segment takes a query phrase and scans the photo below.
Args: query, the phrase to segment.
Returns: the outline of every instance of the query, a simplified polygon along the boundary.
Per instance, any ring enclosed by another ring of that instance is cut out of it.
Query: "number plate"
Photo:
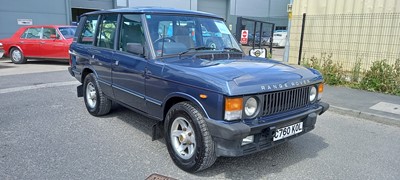
[[[293,135],[298,133],[302,132],[303,128],[303,122],[301,122],[285,127],[281,128],[276,130],[273,136],[273,141],[276,141]]]

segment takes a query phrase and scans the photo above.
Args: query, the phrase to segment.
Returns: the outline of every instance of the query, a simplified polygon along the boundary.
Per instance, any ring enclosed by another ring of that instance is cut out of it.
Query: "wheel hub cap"
[[[90,81],[87,85],[86,90],[86,98],[87,104],[88,104],[90,108],[94,108],[96,106],[97,98],[96,90],[94,84],[91,82]]]
[[[14,51],[13,51],[12,55],[13,59],[19,61],[21,58],[21,52],[16,50]]]
[[[196,146],[195,135],[192,127],[189,122],[185,118],[181,117],[177,117],[179,118],[176,118],[171,126],[170,133],[171,131],[171,144],[174,150],[178,156],[184,159],[188,159],[192,157],[195,151]]]

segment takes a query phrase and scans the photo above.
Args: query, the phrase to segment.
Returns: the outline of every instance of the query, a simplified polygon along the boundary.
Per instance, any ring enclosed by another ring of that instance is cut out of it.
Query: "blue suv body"
[[[94,116],[100,116],[110,112],[112,101],[159,121],[153,128],[153,139],[164,135],[169,153],[175,164],[185,171],[196,172],[210,167],[219,156],[241,156],[269,148],[310,131],[314,128],[317,116],[325,112],[330,106],[321,101],[323,86],[323,78],[318,71],[300,66],[287,64],[272,60],[246,56],[224,23],[223,19],[215,15],[202,12],[160,8],[129,8],[92,12],[82,15],[74,40],[70,47],[70,74],[83,84],[77,87],[78,98],[83,96],[87,110]]]

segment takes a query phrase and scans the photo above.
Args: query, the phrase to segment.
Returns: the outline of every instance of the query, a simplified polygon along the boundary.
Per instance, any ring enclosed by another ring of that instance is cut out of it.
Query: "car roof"
[[[78,26],[68,25],[27,25],[29,26],[24,26],[20,28],[28,28],[43,27],[52,27],[56,28],[63,27],[76,27]]]
[[[113,13],[131,13],[150,14],[154,13],[161,14],[169,14],[188,15],[193,15],[210,17],[214,18],[223,19],[223,18],[214,14],[209,13],[205,12],[188,10],[178,9],[172,8],[152,7],[133,7],[129,8],[122,8],[106,10],[95,11],[83,14],[84,15],[96,14]]]

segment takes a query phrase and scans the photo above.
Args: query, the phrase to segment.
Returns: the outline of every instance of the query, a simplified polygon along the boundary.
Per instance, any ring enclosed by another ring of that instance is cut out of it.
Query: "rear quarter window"
[[[83,23],[83,28],[81,32],[80,36],[78,40],[78,43],[83,44],[93,44],[95,33],[96,28],[98,21],[98,15],[90,15],[85,18],[86,19]]]
[[[42,31],[42,28],[40,27],[36,28],[30,28],[26,29],[24,33],[22,34],[21,38],[24,39],[40,39]]]

